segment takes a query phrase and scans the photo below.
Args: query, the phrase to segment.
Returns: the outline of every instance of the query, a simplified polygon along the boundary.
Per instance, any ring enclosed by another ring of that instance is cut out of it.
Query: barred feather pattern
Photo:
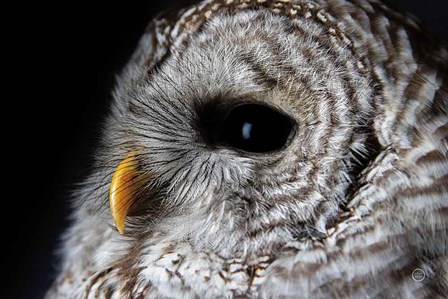
[[[207,0],[177,11],[162,14],[150,23],[135,53],[118,79],[110,114],[104,125],[103,140],[91,175],[74,194],[73,222],[62,240],[60,273],[46,298],[345,298],[350,297],[447,298],[448,289],[448,52],[444,43],[433,37],[412,17],[396,11],[376,0],[281,1],[259,0]],[[296,123],[295,133],[284,149],[265,155],[257,155],[225,147],[211,147],[202,138],[196,121],[209,105],[223,106],[252,101],[266,104],[290,116]],[[142,148],[137,157],[143,173],[150,173],[153,179],[139,191],[138,214],[127,218],[126,233],[122,236],[115,230],[108,207],[108,189],[114,168],[134,148]],[[422,282],[412,278],[415,268],[425,272]]]

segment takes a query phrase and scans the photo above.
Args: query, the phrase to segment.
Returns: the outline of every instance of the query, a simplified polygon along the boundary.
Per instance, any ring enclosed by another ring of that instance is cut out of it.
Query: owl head
[[[329,16],[322,15],[322,22],[317,18],[295,18],[285,13],[274,13],[265,8],[238,11],[235,7],[228,14],[218,14],[203,8],[203,18],[181,18],[168,25],[166,19],[153,22],[141,40],[139,47],[118,80],[110,115],[106,121],[101,148],[97,156],[97,170],[88,181],[92,189],[105,195],[100,202],[97,195],[85,203],[106,207],[100,212],[110,222],[113,218],[119,231],[129,238],[147,238],[154,234],[162,234],[173,240],[188,240],[197,250],[211,250],[225,256],[240,252],[248,253],[269,250],[293,240],[321,238],[343,208],[357,174],[368,152],[370,117],[373,109],[370,103],[376,95],[362,58],[354,53],[353,47]],[[317,13],[310,7],[303,7],[300,14]]]

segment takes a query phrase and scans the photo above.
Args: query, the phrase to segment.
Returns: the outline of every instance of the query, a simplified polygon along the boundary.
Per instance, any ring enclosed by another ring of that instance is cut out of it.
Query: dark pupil
[[[258,153],[273,151],[282,148],[286,143],[292,128],[292,124],[289,118],[273,109],[263,105],[252,104],[238,105],[230,111],[224,121],[221,132],[222,141],[233,147],[250,152],[260,152]]]

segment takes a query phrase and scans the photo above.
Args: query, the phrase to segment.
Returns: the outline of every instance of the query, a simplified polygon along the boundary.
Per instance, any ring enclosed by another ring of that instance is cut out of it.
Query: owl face
[[[155,232],[165,234],[173,240],[188,240],[197,250],[212,250],[223,255],[268,250],[300,238],[319,238],[335,220],[364,154],[372,108],[369,104],[374,95],[369,78],[363,70],[361,61],[337,36],[328,38],[322,27],[310,21],[262,12],[247,11],[230,16],[218,16],[203,24],[199,32],[176,48],[153,68],[140,64],[122,75],[117,88],[112,113],[107,123],[101,152],[97,161],[106,172],[98,176],[104,186],[108,185],[119,162],[131,153],[137,166],[133,191],[127,212],[125,235],[141,238]]]
[[[151,22],[131,60],[119,78],[110,115],[107,120],[94,171],[83,187],[78,190],[73,224],[65,235],[63,269],[47,298],[194,298],[365,297],[367,293],[385,297],[446,297],[447,217],[447,150],[446,77],[448,52],[412,19],[376,1],[324,1],[206,0],[183,10],[162,15]],[[413,269],[428,276],[423,280],[415,280]]]

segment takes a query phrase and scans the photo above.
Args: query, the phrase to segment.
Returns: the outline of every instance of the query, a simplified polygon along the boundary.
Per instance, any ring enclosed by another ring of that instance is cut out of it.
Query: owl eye
[[[289,117],[265,105],[253,104],[243,104],[235,107],[229,111],[223,121],[219,138],[225,143],[235,148],[243,150],[248,152],[261,153],[273,151],[280,149],[285,146],[293,127],[293,123]]]

